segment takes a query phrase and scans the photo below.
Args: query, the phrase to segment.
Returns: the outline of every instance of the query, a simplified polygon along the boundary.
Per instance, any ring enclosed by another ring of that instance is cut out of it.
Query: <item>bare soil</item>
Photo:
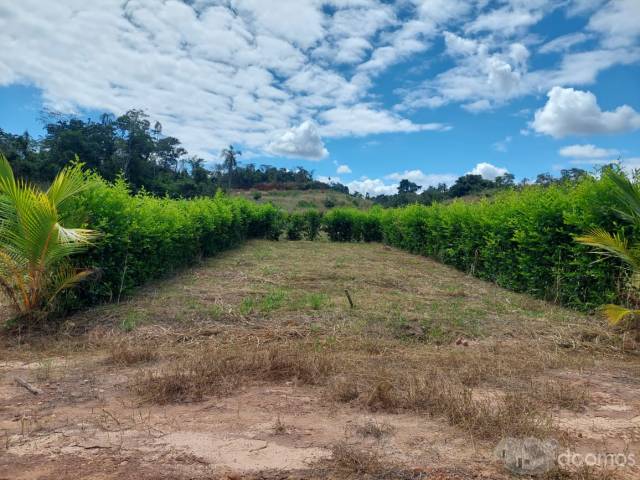
[[[499,479],[511,476],[491,453],[501,437],[532,435],[559,440],[562,452],[635,454],[637,466],[583,470],[576,466],[548,473],[547,478],[640,478],[640,361],[638,345],[633,337],[609,331],[601,320],[501,289],[434,262],[378,245],[255,241],[144,289],[124,303],[98,307],[66,319],[55,334],[4,335],[0,353],[0,479],[119,479],[300,478]],[[36,396],[15,382],[17,376],[43,391]],[[356,308],[350,309],[344,290],[349,290]]]

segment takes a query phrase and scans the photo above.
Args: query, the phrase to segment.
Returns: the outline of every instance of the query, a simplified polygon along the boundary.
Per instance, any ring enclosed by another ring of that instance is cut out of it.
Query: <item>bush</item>
[[[301,240],[305,229],[305,220],[304,216],[300,213],[296,213],[289,214],[286,230],[287,238],[292,241]]]
[[[316,240],[319,234],[322,223],[322,214],[316,210],[310,210],[303,213],[305,222],[304,233],[306,239],[312,241]]]
[[[252,194],[252,198],[257,201],[261,199],[262,197],[262,193],[259,191],[254,191]]]
[[[361,233],[358,212],[357,210],[345,208],[337,208],[326,213],[323,218],[323,227],[332,241],[348,242],[353,241],[357,241],[361,239]]]
[[[165,276],[179,269],[194,263],[204,256],[210,256],[236,245],[248,238],[278,239],[282,231],[282,213],[271,204],[258,205],[248,200],[236,197],[232,198],[219,194],[212,198],[198,198],[191,200],[176,200],[154,197],[143,192],[132,196],[125,181],[119,179],[113,185],[95,175],[92,188],[84,192],[75,204],[76,215],[86,218],[86,223],[103,234],[92,250],[76,258],[77,265],[96,268],[99,272],[99,281],[91,283],[74,293],[73,298],[68,299],[69,306],[115,300],[152,279]]]
[[[334,198],[327,196],[324,201],[323,203],[324,203],[325,208],[330,209],[335,207],[336,206],[336,202]]]
[[[373,209],[363,212],[352,209],[334,209],[324,216],[324,227],[332,241],[377,241],[383,238],[386,243],[411,252],[429,256],[506,288],[581,309],[588,310],[604,303],[614,303],[620,295],[621,273],[619,262],[594,262],[589,248],[575,242],[574,238],[594,227],[600,227],[612,231],[620,231],[614,211],[614,189],[607,178],[597,179],[588,176],[576,184],[555,185],[548,187],[534,186],[500,193],[492,198],[474,202],[459,200],[450,204],[416,205],[387,210]]]

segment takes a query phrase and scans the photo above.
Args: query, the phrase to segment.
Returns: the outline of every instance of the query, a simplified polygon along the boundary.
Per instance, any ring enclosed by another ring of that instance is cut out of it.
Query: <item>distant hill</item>
[[[370,200],[362,198],[357,198],[338,191],[326,189],[327,190],[270,190],[266,191],[252,190],[233,190],[231,195],[242,196],[260,203],[271,203],[289,212],[296,211],[303,211],[307,209],[316,209],[322,211],[335,207],[353,207],[361,209],[369,209],[373,204]]]

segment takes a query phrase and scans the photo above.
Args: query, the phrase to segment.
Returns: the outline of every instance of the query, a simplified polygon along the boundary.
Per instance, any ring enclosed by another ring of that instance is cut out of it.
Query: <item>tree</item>
[[[58,174],[46,193],[35,187],[16,180],[12,169],[5,157],[0,154],[0,286],[10,301],[18,317],[27,320],[33,320],[50,308],[58,295],[88,277],[92,271],[75,269],[67,261],[68,257],[84,250],[96,235],[92,230],[68,228],[61,226],[64,211],[69,205],[69,200],[88,187],[79,164],[64,169]]]
[[[233,171],[237,166],[237,157],[243,153],[234,149],[233,145],[230,145],[229,148],[222,150],[221,155],[223,159],[223,166],[227,169],[228,179],[228,189],[231,190],[232,182],[232,175]]]
[[[412,182],[407,179],[402,179],[399,184],[398,189],[398,194],[415,193],[420,189],[422,188],[422,187],[413,182]]]
[[[454,198],[472,194],[477,194],[483,190],[495,187],[494,182],[485,179],[480,175],[467,174],[458,178],[449,190],[449,195]]]
[[[594,228],[585,235],[576,238],[577,242],[597,248],[594,253],[604,256],[616,258],[627,264],[632,269],[629,282],[632,289],[636,294],[640,289],[640,240],[631,242],[623,236],[622,232],[611,233],[601,228]],[[618,204],[617,212],[621,219],[631,224],[636,232],[640,230],[640,191],[638,185],[631,182],[622,172],[611,169],[607,169],[604,173],[613,183]],[[640,315],[640,309],[632,309],[617,305],[609,304],[602,307],[602,311],[611,325],[615,326],[630,318],[635,318],[638,328],[640,325],[637,321]]]
[[[546,172],[547,173],[542,173],[537,175],[535,182],[536,184],[544,186],[548,186],[554,183],[554,179],[552,175],[550,173]]]

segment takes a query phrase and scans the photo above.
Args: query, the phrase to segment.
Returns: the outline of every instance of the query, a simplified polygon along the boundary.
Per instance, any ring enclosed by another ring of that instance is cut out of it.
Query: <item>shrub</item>
[[[257,201],[261,199],[262,197],[262,193],[259,191],[254,191],[252,194],[252,198]]]
[[[621,295],[617,286],[621,283],[620,262],[594,262],[588,247],[575,243],[574,237],[596,227],[610,231],[622,229],[614,211],[616,205],[613,185],[607,175],[600,179],[587,177],[575,184],[563,184],[546,187],[534,186],[499,193],[492,198],[474,202],[459,200],[449,204],[415,205],[394,209],[374,209],[364,212],[353,209],[334,209],[325,214],[323,225],[332,241],[376,241],[382,238],[386,243],[414,253],[429,256],[479,277],[495,282],[503,287],[585,310],[589,310],[603,303],[612,303]]]
[[[304,229],[305,239],[312,241],[316,240],[319,234],[322,223],[322,214],[316,210],[310,210],[303,213],[305,224]]]
[[[325,208],[330,209],[335,207],[336,206],[336,202],[334,198],[327,196],[324,201],[323,203],[325,207]]]
[[[360,218],[357,210],[345,208],[337,208],[326,213],[323,218],[323,226],[329,237],[333,241],[348,242],[353,241],[357,241],[361,239]]]
[[[288,239],[294,241],[302,239],[303,233],[305,229],[305,217],[300,213],[290,213],[287,222],[286,233]]]
[[[96,175],[92,178],[93,187],[82,194],[75,206],[76,213],[88,218],[88,224],[104,234],[93,248],[76,259],[78,264],[92,267],[100,272],[99,281],[90,283],[67,301],[69,307],[85,304],[114,300],[152,279],[165,276],[179,269],[194,263],[204,256],[210,256],[236,245],[248,238],[264,238],[277,240],[282,232],[282,213],[271,204],[258,205],[248,200],[236,197],[230,198],[220,193],[213,198],[198,198],[191,200],[176,200],[155,197],[143,192],[132,196],[125,181],[120,178],[112,185]]]

